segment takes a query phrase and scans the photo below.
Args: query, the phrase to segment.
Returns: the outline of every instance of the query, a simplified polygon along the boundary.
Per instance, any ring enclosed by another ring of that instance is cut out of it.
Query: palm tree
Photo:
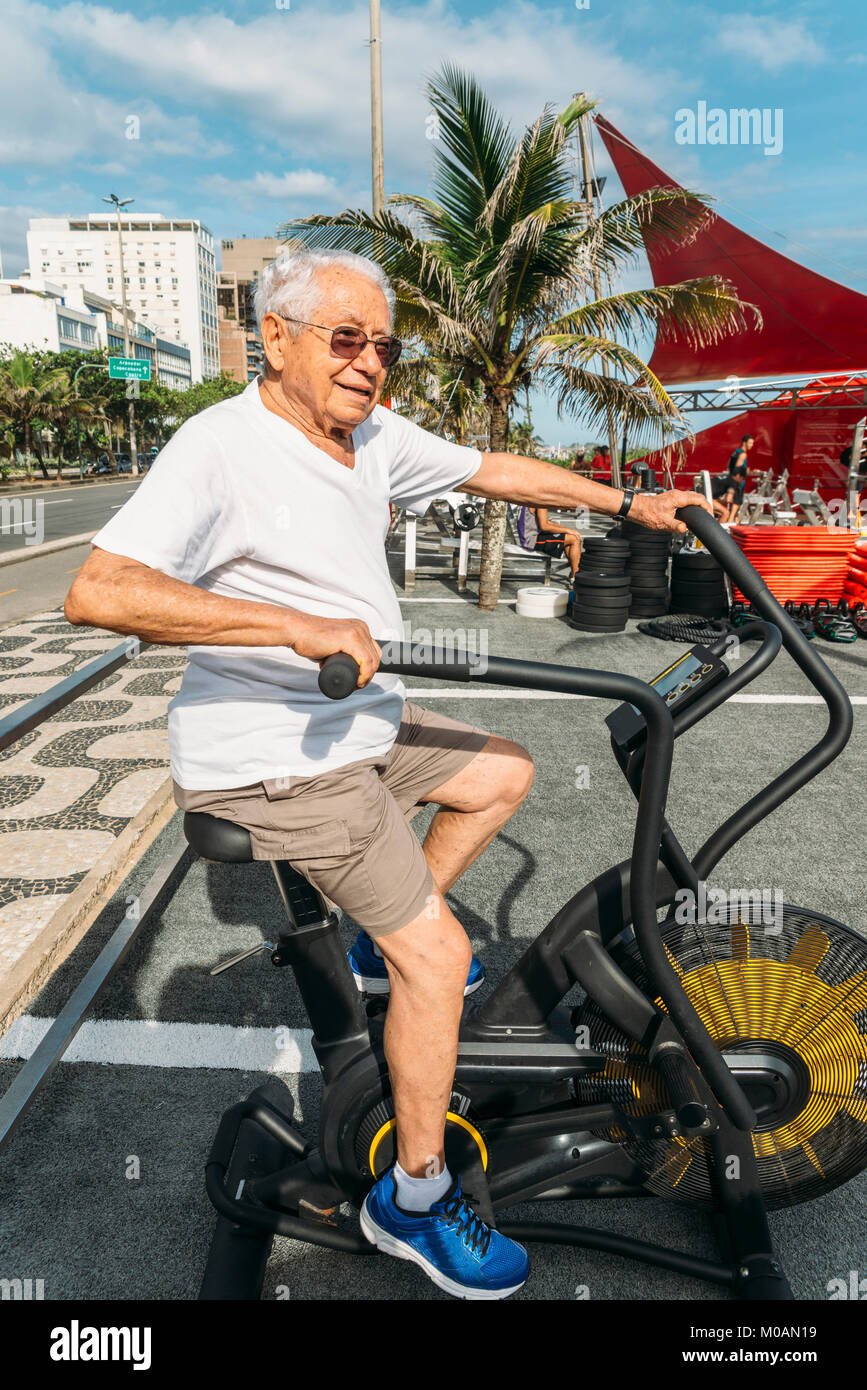
[[[508,440],[509,448],[526,456],[535,456],[537,450],[543,442],[535,434],[530,420],[526,419],[509,426]]]
[[[459,444],[466,444],[488,437],[487,411],[483,393],[478,383],[467,385],[459,368],[456,372],[451,365],[427,354],[422,356],[404,357],[390,373],[388,386],[391,402],[424,428],[446,435]]]
[[[622,200],[588,223],[586,206],[575,198],[567,143],[594,102],[577,98],[558,116],[550,106],[517,139],[471,76],[447,64],[426,90],[439,124],[432,182],[434,198],[398,193],[376,219],[363,209],[314,216],[283,227],[310,245],[352,250],[378,260],[392,280],[397,295],[396,332],[408,336],[484,394],[490,452],[507,450],[509,416],[518,392],[532,385],[555,392],[559,410],[604,428],[612,411],[633,440],[658,446],[689,435],[687,423],[654,374],[629,345],[649,329],[680,329],[697,349],[746,324],[747,309],[723,279],[712,275],[670,286],[608,294],[590,301],[594,263],[603,280],[614,281],[648,238],[682,238],[706,216],[704,197],[680,188],[659,188]],[[494,609],[499,593],[506,514],[506,503],[488,500],[485,509],[479,607]]]
[[[10,358],[0,364],[0,418],[24,432],[26,465],[29,476],[32,470],[31,452],[35,452],[44,478],[48,481],[49,475],[34,427],[50,423],[68,380],[63,370],[47,370],[37,357],[16,349]]]

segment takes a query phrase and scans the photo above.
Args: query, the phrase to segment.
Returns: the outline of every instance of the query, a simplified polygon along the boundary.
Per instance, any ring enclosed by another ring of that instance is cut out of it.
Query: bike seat
[[[184,817],[184,832],[188,842],[201,858],[211,861],[235,863],[254,862],[249,831],[234,822],[202,812],[197,813],[187,812]]]

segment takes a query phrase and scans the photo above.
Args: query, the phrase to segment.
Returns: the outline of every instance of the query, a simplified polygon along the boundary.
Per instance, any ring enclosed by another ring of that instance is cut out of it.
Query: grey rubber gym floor
[[[233,1069],[229,1055],[225,1067],[61,1063],[0,1158],[0,1276],[43,1279],[46,1299],[193,1299],[196,1295],[214,1219],[203,1190],[203,1163],[221,1112],[265,1078],[263,1073]],[[524,743],[535,757],[538,776],[529,800],[500,837],[459,883],[451,899],[493,984],[582,882],[629,854],[635,804],[612,760],[604,724],[607,702],[461,697],[458,686],[435,707]],[[273,969],[264,953],[213,979],[209,966],[259,940],[279,925],[281,909],[268,865],[224,867],[196,862],[163,912],[143,936],[92,1012],[95,1019],[222,1024],[236,1028],[307,1027],[290,971]],[[839,761],[738,845],[713,875],[716,885],[781,886],[788,902],[815,908],[867,932],[863,831],[865,706],[856,706],[853,740]],[[808,704],[729,704],[677,743],[668,817],[689,848],[696,848],[715,825],[818,737],[825,725],[824,708]],[[637,633],[592,638],[560,623],[518,619],[508,606],[486,616],[473,606],[439,603],[446,590],[434,582],[420,584],[404,612],[413,628],[487,628],[490,653],[619,670],[650,678],[683,649]],[[826,1300],[828,1280],[867,1272],[867,1173],[815,1202],[771,1215],[772,1232],[797,1298]],[[445,1299],[416,1268],[381,1255],[363,1260],[277,1238],[263,1296],[311,1299]],[[591,1299],[714,1299],[726,1296],[714,1287],[589,1251],[533,1245],[531,1278],[518,1297],[530,1300],[574,1299],[585,1288]],[[514,1219],[560,1219],[600,1225],[711,1257],[715,1251],[704,1216],[651,1198],[513,1209]],[[161,860],[176,817],[31,1009],[35,1017],[53,1017]],[[867,695],[867,645],[839,648],[821,644],[822,654],[852,695]],[[797,668],[783,655],[748,691],[766,694],[810,694]],[[318,1075],[283,1075],[296,1097],[296,1120],[314,1135],[318,1108]],[[0,1087],[9,1086],[19,1063],[0,1063]],[[577,767],[589,769],[589,786],[575,788]],[[127,1178],[131,1156],[139,1158],[139,1178]]]

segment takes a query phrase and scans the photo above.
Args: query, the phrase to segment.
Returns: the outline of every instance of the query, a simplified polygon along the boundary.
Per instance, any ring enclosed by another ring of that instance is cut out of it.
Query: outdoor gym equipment
[[[411,644],[385,643],[384,671],[584,695],[621,703],[608,718],[613,753],[638,801],[632,856],[576,892],[494,989],[465,1010],[446,1132],[446,1155],[482,1217],[521,1242],[551,1242],[613,1253],[717,1284],[748,1300],[792,1297],[771,1240],[765,1211],[816,1198],[867,1168],[867,942],[812,907],[780,906],[769,914],[764,894],[721,903],[706,881],[731,846],[836,758],[852,732],[852,710],[846,692],[777,602],[739,548],[703,509],[689,506],[678,513],[762,615],[739,628],[738,639],[759,647],[730,666],[722,661],[730,637],[690,649],[650,683],[620,673],[503,659],[419,659]],[[286,862],[272,863],[288,919],[270,954],[275,966],[291,966],[309,1016],[324,1085],[317,1141],[307,1138],[293,1122],[292,1094],[272,1080],[223,1115],[206,1167],[207,1192],[220,1215],[200,1296],[212,1299],[259,1298],[274,1233],[331,1249],[371,1256],[373,1250],[339,1206],[357,1206],[394,1157],[394,1113],[382,1047],[381,1017],[358,996],[336,919],[315,889]],[[826,703],[829,725],[820,740],[726,820],[691,859],[664,816],[675,741],[765,670],[784,646]],[[520,1202],[650,1194],[704,1211],[716,1225],[721,1258],[708,1260],[602,1229],[505,1219]],[[244,827],[202,813],[185,815],[187,840],[206,860],[249,862],[250,839]],[[319,686],[333,699],[350,695],[358,674],[351,658],[339,653],[323,663]],[[587,992],[577,1011],[561,1004],[576,983]]]

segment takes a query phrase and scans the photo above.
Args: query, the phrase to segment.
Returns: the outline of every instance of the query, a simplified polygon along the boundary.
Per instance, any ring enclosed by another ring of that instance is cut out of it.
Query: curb
[[[36,937],[0,982],[0,1037],[8,1030],[80,942],[115,892],[178,809],[174,801],[171,775],[164,782],[121,833],[112,846],[38,932]]]
[[[87,532],[34,546],[25,545],[11,552],[0,554],[0,567],[28,560],[35,557],[68,549],[91,541],[98,531]]]
[[[85,486],[98,483],[102,484],[122,481],[132,478],[146,476],[142,474],[125,474],[104,474],[88,476],[82,478],[77,474],[72,477],[64,477],[59,481],[53,477],[48,479],[40,478],[29,479],[25,478],[0,480],[0,495],[8,491],[14,491],[18,489],[31,490],[62,488],[70,486]]]

